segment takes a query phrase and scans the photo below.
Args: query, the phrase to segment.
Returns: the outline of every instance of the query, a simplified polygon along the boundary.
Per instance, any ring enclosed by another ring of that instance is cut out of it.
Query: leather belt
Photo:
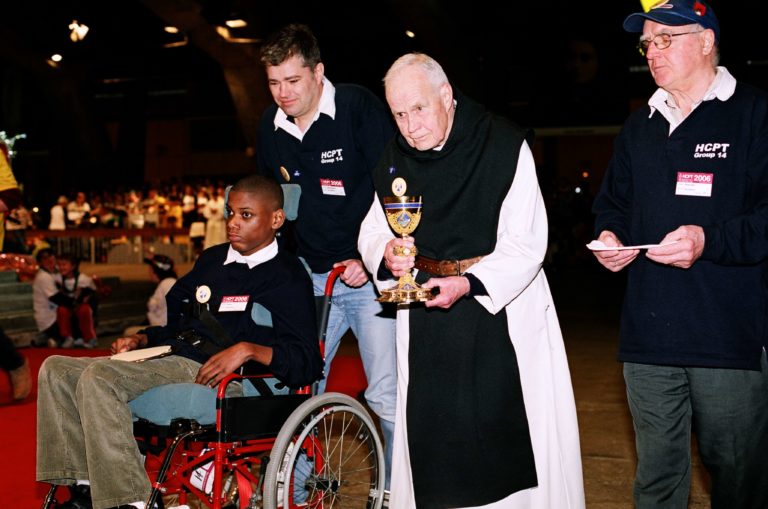
[[[415,268],[438,276],[458,276],[462,275],[473,265],[484,257],[479,256],[462,260],[435,260],[421,255],[417,255],[415,261]]]

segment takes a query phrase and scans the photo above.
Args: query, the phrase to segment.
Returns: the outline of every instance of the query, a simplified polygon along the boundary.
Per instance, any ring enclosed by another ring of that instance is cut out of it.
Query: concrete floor
[[[586,500],[588,509],[623,509],[632,507],[632,486],[636,459],[632,423],[627,404],[621,364],[616,361],[619,327],[619,317],[624,282],[623,275],[610,273],[598,267],[596,262],[577,269],[572,268],[564,272],[548,272],[549,277],[567,349],[579,421]],[[698,457],[694,454],[690,508],[703,509],[710,507],[706,476]]]
[[[587,509],[624,509],[632,507],[631,495],[635,464],[634,439],[631,420],[627,406],[620,364],[616,360],[619,313],[623,288],[623,276],[609,273],[598,268],[595,263],[587,263],[561,271],[547,270],[567,348],[579,420]],[[87,274],[115,275],[125,279],[149,279],[146,265],[84,265],[80,268]],[[694,453],[690,509],[709,509],[706,475],[697,457]],[[353,338],[343,340],[342,351],[354,351],[356,346]],[[180,275],[189,270],[190,264],[178,267]],[[111,338],[100,338],[108,344]]]

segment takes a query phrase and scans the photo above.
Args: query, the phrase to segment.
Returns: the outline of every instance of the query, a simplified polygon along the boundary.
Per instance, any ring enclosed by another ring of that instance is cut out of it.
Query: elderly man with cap
[[[691,434],[695,433],[701,460],[711,476],[711,508],[768,508],[768,465],[762,456],[768,449],[768,366],[765,349],[768,260],[768,95],[737,80],[719,62],[720,25],[711,7],[702,1],[670,0],[625,18],[624,30],[640,34],[638,47],[658,88],[646,105],[632,113],[615,141],[614,154],[594,205],[596,237],[607,246],[595,252],[598,262],[614,273],[626,268],[628,278],[621,323],[619,360],[623,362],[628,401],[634,424],[638,462],[634,490],[636,508],[686,508],[688,503],[691,471]],[[631,246],[657,245],[646,250]]]

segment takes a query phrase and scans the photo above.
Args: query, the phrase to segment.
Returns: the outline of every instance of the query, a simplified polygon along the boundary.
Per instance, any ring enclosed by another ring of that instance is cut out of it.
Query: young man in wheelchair
[[[296,257],[277,250],[275,233],[284,222],[282,190],[273,179],[254,175],[240,180],[229,193],[227,228],[229,243],[213,246],[201,254],[192,270],[178,281],[167,295],[168,325],[161,327],[150,327],[134,335],[117,339],[112,346],[113,354],[147,347],[170,346],[173,353],[141,362],[128,362],[107,357],[95,358],[49,357],[40,369],[37,432],[37,480],[70,487],[71,499],[58,508],[143,508],[151,489],[134,436],[129,401],[155,386],[188,381],[214,386],[248,360],[268,366],[274,376],[290,387],[306,386],[321,376],[323,364],[316,335],[316,314],[311,279]],[[257,325],[251,318],[251,307],[257,302],[271,312],[273,328]]]

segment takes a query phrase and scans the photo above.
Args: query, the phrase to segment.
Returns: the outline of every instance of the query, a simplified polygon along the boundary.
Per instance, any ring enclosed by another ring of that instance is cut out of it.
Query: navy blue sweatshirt
[[[329,272],[334,263],[348,259],[360,259],[357,244],[360,224],[371,206],[374,194],[371,174],[386,144],[394,136],[394,126],[390,114],[381,101],[370,91],[360,86],[340,84],[335,87],[335,119],[323,113],[309,128],[301,141],[281,129],[275,129],[274,120],[278,105],[273,104],[266,109],[260,125],[257,159],[259,170],[278,179],[282,183],[288,182],[300,185],[302,190],[295,228],[299,255],[305,259],[314,273]],[[282,173],[281,168],[285,168],[289,178]]]
[[[245,263],[231,263],[223,266],[230,245],[226,242],[203,251],[191,271],[177,281],[166,296],[168,308],[168,325],[161,327],[150,327],[144,331],[149,337],[149,346],[169,344],[179,349],[177,354],[203,363],[210,357],[201,351],[174,338],[182,331],[192,329],[207,338],[216,339],[215,334],[190,312],[189,303],[194,302],[196,288],[204,284],[212,290],[208,305],[211,313],[234,342],[245,341],[273,347],[273,356],[269,369],[281,381],[294,388],[310,384],[321,376],[323,367],[317,334],[315,304],[311,281],[305,268],[294,255],[280,251],[273,259],[250,268]],[[219,312],[223,296],[249,296],[247,308],[243,311]],[[271,313],[273,327],[257,325],[251,317],[253,303],[259,303]]]
[[[669,123],[658,111],[649,118],[649,107],[645,106],[632,114],[616,140],[614,154],[594,205],[596,237],[603,230],[613,231],[625,245],[657,243],[668,233],[683,225],[699,225],[705,230],[705,247],[701,258],[688,270],[653,263],[642,252],[628,268],[628,281],[622,316],[619,361],[682,366],[718,367],[759,370],[762,348],[766,341],[767,294],[766,289],[766,261],[768,257],[768,99],[763,92],[739,83],[733,96],[724,102],[717,99],[703,102],[669,135]],[[690,176],[711,183],[711,197],[680,194],[678,181]]]

